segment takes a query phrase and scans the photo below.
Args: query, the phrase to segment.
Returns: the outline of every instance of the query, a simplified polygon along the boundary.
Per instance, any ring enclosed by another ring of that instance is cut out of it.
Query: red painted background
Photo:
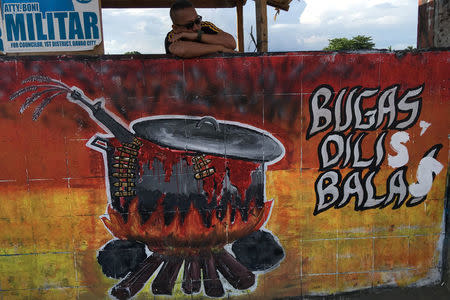
[[[266,226],[278,237],[287,254],[279,268],[258,278],[257,288],[249,294],[255,297],[295,296],[317,293],[335,293],[361,288],[381,286],[392,281],[399,285],[413,284],[440,266],[436,258],[442,249],[437,240],[443,236],[442,221],[446,169],[436,179],[429,197],[420,207],[356,212],[352,203],[340,210],[331,210],[314,217],[314,183],[318,173],[317,149],[323,133],[306,141],[306,132],[310,120],[308,99],[318,85],[329,84],[336,92],[345,87],[386,88],[394,84],[400,85],[400,94],[406,90],[424,84],[422,109],[419,121],[423,119],[432,124],[425,136],[420,137],[420,128],[416,125],[407,131],[415,141],[410,156],[408,181],[413,183],[418,163],[426,150],[437,142],[444,144],[438,159],[446,168],[448,148],[447,143],[450,89],[449,67],[450,55],[448,51],[410,53],[341,53],[306,52],[253,56],[223,57],[183,60],[158,57],[129,58],[120,56],[88,57],[1,57],[0,62],[0,168],[0,246],[2,250],[0,258],[0,296],[48,295],[69,298],[94,298],[104,296],[115,281],[105,278],[96,262],[96,251],[111,237],[98,218],[105,213],[106,201],[104,164],[100,153],[86,147],[86,143],[95,133],[103,132],[84,110],[62,97],[56,98],[44,110],[37,122],[31,120],[35,105],[20,115],[19,110],[25,98],[9,101],[9,96],[23,86],[21,82],[32,75],[45,75],[81,89],[90,99],[105,98],[105,107],[127,124],[138,118],[159,115],[212,116],[218,120],[236,121],[266,130],[283,143],[287,153],[281,161],[268,167],[267,189],[268,199],[275,198],[274,208]],[[408,255],[392,255],[393,250],[404,250],[406,244]],[[374,105],[375,97],[364,102],[365,108]],[[386,178],[379,178],[381,191],[386,185]]]

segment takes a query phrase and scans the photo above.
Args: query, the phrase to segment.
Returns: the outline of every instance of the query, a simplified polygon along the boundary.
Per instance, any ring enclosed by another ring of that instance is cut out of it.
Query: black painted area
[[[234,193],[231,191],[227,189],[223,190],[223,194],[219,204],[217,205],[216,212],[216,217],[221,221],[224,219],[227,213],[228,208],[228,204],[230,204],[231,208],[231,212],[230,219],[231,222],[234,222],[236,213],[236,207],[240,205],[241,201],[241,199],[238,194],[239,193]]]
[[[226,216],[229,202],[231,205],[231,221],[234,221],[236,214],[236,209],[240,209],[242,220],[247,221],[248,217],[248,212],[251,202],[256,203],[256,207],[261,208],[263,204],[264,195],[263,194],[264,184],[257,184],[259,185],[250,186],[246,193],[245,204],[236,192],[225,190],[223,195],[218,205],[215,195],[209,204],[207,194],[191,193],[189,195],[173,193],[166,193],[162,202],[164,209],[164,219],[165,225],[171,224],[174,219],[177,212],[180,212],[180,220],[182,225],[191,205],[197,209],[201,216],[204,224],[207,228],[211,226],[211,213],[214,209],[218,218],[221,220]],[[158,199],[164,194],[159,190],[146,190],[139,187],[137,193],[139,200],[138,206],[143,224],[148,220],[152,212],[156,211]]]
[[[255,204],[258,209],[264,207],[264,181],[263,172],[257,171],[252,176],[252,182],[245,194],[245,200],[241,198],[236,188],[232,189],[223,188],[221,200],[219,202],[214,194],[211,201],[208,204],[208,195],[206,192],[200,193],[191,193],[187,194],[181,193],[165,192],[158,189],[147,189],[141,185],[137,184],[137,194],[139,201],[138,207],[142,223],[145,223],[149,218],[152,212],[156,210],[159,200],[163,195],[162,203],[164,210],[164,220],[166,227],[172,222],[179,211],[181,224],[183,224],[184,220],[192,205],[200,214],[205,227],[210,227],[213,209],[221,222],[226,215],[229,204],[231,209],[231,223],[235,220],[237,208],[241,213],[242,221],[247,221],[249,209],[251,202]]]
[[[107,276],[118,279],[125,277],[128,273],[132,271],[143,261],[147,258],[144,244],[138,242],[123,240],[111,240],[99,251],[97,259],[98,263],[101,265],[103,273]]]
[[[141,223],[144,224],[150,217],[151,213],[155,211],[156,210],[158,201],[161,197],[163,195],[161,191],[157,190],[147,190],[143,189],[138,186],[137,188],[138,202],[138,210],[140,214],[141,218]]]
[[[237,260],[251,271],[260,271],[269,269],[281,261],[284,257],[284,251],[280,244],[276,241],[271,233],[260,230],[240,239],[233,243],[232,250],[235,255]]]

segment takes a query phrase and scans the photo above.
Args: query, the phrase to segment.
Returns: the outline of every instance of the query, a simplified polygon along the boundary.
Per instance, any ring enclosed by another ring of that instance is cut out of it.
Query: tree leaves
[[[329,39],[329,45],[322,50],[328,51],[351,50],[368,50],[373,49],[375,45],[372,41],[372,37],[368,36],[361,35],[357,35],[351,39],[343,38],[339,38]]]

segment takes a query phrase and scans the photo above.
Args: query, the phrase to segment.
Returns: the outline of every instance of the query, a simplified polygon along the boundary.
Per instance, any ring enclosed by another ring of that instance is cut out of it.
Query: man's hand
[[[235,53],[236,43],[233,37],[229,34],[221,30],[215,34],[211,34],[195,32],[183,32],[175,33],[167,40],[171,43],[169,47],[169,52],[179,57],[188,58],[201,56],[214,53]]]
[[[232,49],[231,49],[224,47],[223,47],[221,51],[218,52],[229,53],[238,53],[238,52]]]
[[[197,39],[197,33],[191,32],[182,32],[180,33],[176,33],[172,35],[173,36],[168,39],[169,41],[169,42],[173,43],[180,40],[186,40],[193,41]]]
[[[229,34],[225,32],[221,31],[217,34],[209,34],[203,33],[201,36],[201,43],[216,45],[221,45],[229,49],[236,49],[236,43],[233,37]],[[190,41],[197,42],[198,34],[197,32],[182,32],[180,33],[176,33],[172,35],[169,39],[169,43],[174,43],[178,41]]]
[[[209,54],[218,53],[235,53],[235,51],[226,47],[222,45],[208,44],[195,42],[193,41],[179,40],[171,44],[169,48],[170,53],[183,58],[188,58],[197,57]]]

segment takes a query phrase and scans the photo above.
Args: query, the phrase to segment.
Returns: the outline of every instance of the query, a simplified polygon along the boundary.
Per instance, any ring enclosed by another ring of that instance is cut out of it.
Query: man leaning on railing
[[[165,45],[166,53],[175,55],[184,58],[188,58],[223,52],[228,53],[235,53],[236,43],[233,37],[228,33],[223,31],[210,22],[202,21],[202,17],[198,15],[192,3],[186,0],[179,0],[172,5],[170,11],[170,16],[173,22],[172,29],[167,35],[165,39]]]

